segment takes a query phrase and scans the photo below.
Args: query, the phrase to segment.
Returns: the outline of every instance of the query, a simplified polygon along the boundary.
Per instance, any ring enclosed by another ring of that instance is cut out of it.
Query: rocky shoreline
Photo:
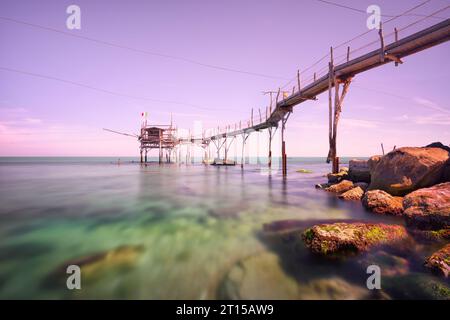
[[[396,149],[383,156],[377,155],[367,160],[350,160],[348,168],[341,168],[339,173],[327,174],[328,182],[315,187],[335,194],[344,201],[359,201],[367,210],[376,215],[389,215],[397,217],[399,224],[394,225],[367,223],[339,223],[314,225],[303,232],[302,238],[306,245],[313,253],[325,256],[331,256],[337,253],[351,252],[355,253],[367,251],[376,246],[395,246],[404,241],[429,241],[444,244],[437,251],[423,261],[424,268],[449,280],[450,268],[450,147],[439,143],[433,143],[425,147],[405,147]]]

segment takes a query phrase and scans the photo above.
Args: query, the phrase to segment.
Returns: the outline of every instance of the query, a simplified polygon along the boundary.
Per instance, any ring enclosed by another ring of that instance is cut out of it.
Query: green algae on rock
[[[391,296],[395,299],[402,299],[411,300],[415,299],[436,300],[450,300],[450,288],[444,283],[429,275],[416,273],[411,273],[403,276],[383,277],[382,284],[382,288]]]
[[[395,225],[378,224],[370,223],[336,223],[332,224],[327,224],[317,225],[304,231],[302,237],[306,245],[312,252],[324,255],[332,254],[342,252],[351,252],[366,251],[375,246],[380,245],[391,245],[395,243],[408,238],[408,234],[403,226]]]

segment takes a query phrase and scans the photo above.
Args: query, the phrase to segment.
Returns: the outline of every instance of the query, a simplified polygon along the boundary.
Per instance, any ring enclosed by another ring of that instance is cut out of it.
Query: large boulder
[[[386,192],[381,190],[370,190],[365,193],[362,199],[362,204],[369,210],[373,212],[378,214],[397,215],[401,215],[403,211],[402,197],[396,197],[392,196]]]
[[[325,255],[343,252],[351,252],[366,251],[372,247],[379,245],[391,245],[408,238],[408,235],[404,227],[399,225],[392,225],[368,223],[357,223],[340,223],[316,225],[304,231],[302,237],[306,245],[312,252]]]
[[[343,193],[338,196],[340,199],[347,200],[361,200],[364,194],[364,191],[360,186],[353,188]]]
[[[353,188],[354,186],[352,181],[346,180],[342,180],[342,181],[327,188],[324,190],[335,193],[339,193],[339,194],[347,191]]]
[[[421,229],[429,229],[436,230],[450,228],[450,182],[434,185],[433,187],[420,189],[413,192],[404,197],[403,201],[404,213],[409,225],[412,225]]]
[[[368,164],[368,160],[363,160],[353,159],[349,161],[349,170],[347,179],[348,179],[354,182],[365,182],[369,183],[370,181],[370,170]]]
[[[426,267],[432,270],[432,271],[442,275],[447,278],[450,274],[450,244],[447,244],[446,246],[434,253],[428,258],[427,259],[425,263],[425,267]]]
[[[371,174],[371,182],[369,186],[369,190],[380,189],[386,191],[392,195],[402,196],[418,189],[428,187],[441,182],[444,171],[445,165],[449,158],[449,152],[441,148],[427,148],[405,147],[394,150],[383,156],[375,166]]]

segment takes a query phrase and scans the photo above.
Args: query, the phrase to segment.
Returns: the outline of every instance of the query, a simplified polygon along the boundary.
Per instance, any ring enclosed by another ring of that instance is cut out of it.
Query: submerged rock
[[[436,185],[432,187],[420,189],[409,194],[403,199],[403,205],[405,209],[404,213],[409,225],[412,225],[421,229],[435,229],[433,230],[450,228],[450,182]]]
[[[420,239],[418,240],[423,240],[433,242],[441,242],[446,240],[450,240],[450,228],[446,228],[448,229],[432,230],[426,230],[412,229],[408,230],[410,234],[414,237]]]
[[[339,195],[339,199],[340,198],[344,200],[361,200],[364,194],[364,191],[360,186],[353,188]]]
[[[370,181],[370,171],[368,163],[368,160],[364,160],[354,159],[349,161],[349,168],[348,179],[354,182],[365,182],[369,183]]]
[[[369,188],[371,190],[380,189],[386,191],[392,195],[402,196],[420,188],[428,187],[438,183],[441,181],[446,161],[449,159],[449,152],[440,148],[427,148],[403,147],[392,151],[382,157],[371,173],[371,182]]]
[[[384,191],[380,190],[370,190],[365,193],[362,199],[362,203],[366,208],[375,213],[380,214],[398,215],[402,214],[403,210],[403,205],[401,197],[394,197]]]
[[[449,277],[450,273],[450,244],[447,244],[446,246],[431,255],[430,257],[426,259],[425,266],[426,267],[432,270],[432,271],[442,275],[447,278]]]
[[[294,278],[286,274],[281,267],[278,256],[272,253],[263,253],[257,255],[251,256],[240,261],[231,268],[223,280],[218,293],[220,299],[297,299],[299,291],[298,283]]]
[[[393,276],[404,275],[409,272],[409,264],[408,260],[402,257],[401,257],[383,250],[373,253],[369,253],[358,261],[358,264],[365,269],[370,265],[376,265],[380,267],[382,276]]]
[[[401,240],[407,239],[408,235],[404,227],[397,225],[393,225],[366,223],[335,223],[333,224],[327,224],[317,225],[304,231],[302,237],[306,245],[312,252],[326,255],[341,252],[349,252],[366,251],[375,246],[380,245],[391,245]]]
[[[428,275],[413,273],[407,274],[408,275],[389,277],[383,277],[382,282],[382,287],[389,295],[395,299],[402,299],[411,300],[415,299],[438,300],[450,300],[450,287]]]
[[[218,290],[218,299],[268,299],[272,300],[283,299],[291,300],[306,299],[310,300],[313,299],[366,299],[370,297],[370,292],[366,288],[353,285],[341,278],[337,277],[317,278],[304,283],[300,282],[293,276],[286,272],[280,263],[279,257],[275,253],[265,252],[244,259],[233,265],[225,276]]]
[[[358,300],[371,298],[371,292],[366,288],[353,285],[339,277],[331,277],[327,278],[321,278],[312,280],[300,287],[299,299],[314,300]]]
[[[84,278],[89,278],[109,269],[134,265],[144,250],[144,245],[125,245],[103,252],[96,253],[75,259],[67,261],[60,266],[57,270],[57,274],[64,274],[68,265],[75,265],[79,266]]]
[[[312,170],[304,169],[300,169],[296,170],[296,172],[301,173],[313,173],[313,171]]]
[[[342,181],[327,188],[324,190],[331,192],[338,193],[342,193],[347,191],[353,188],[354,186],[352,181],[346,180],[342,180]]]

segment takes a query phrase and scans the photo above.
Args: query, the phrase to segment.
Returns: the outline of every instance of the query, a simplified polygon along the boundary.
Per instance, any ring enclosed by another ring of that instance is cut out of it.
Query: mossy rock
[[[431,276],[415,273],[397,277],[382,277],[382,287],[393,299],[401,299],[412,300],[416,299],[437,300],[450,300],[450,290],[449,286],[439,281]]]
[[[379,245],[392,245],[408,238],[408,234],[403,226],[395,225],[378,224],[370,223],[335,223],[333,224],[323,224],[314,226],[304,231],[302,237],[306,245],[312,252],[324,255],[333,254],[343,252],[351,252],[366,251],[372,247]]]
[[[299,169],[297,170],[296,171],[296,172],[301,173],[313,173],[313,171],[308,169]]]

